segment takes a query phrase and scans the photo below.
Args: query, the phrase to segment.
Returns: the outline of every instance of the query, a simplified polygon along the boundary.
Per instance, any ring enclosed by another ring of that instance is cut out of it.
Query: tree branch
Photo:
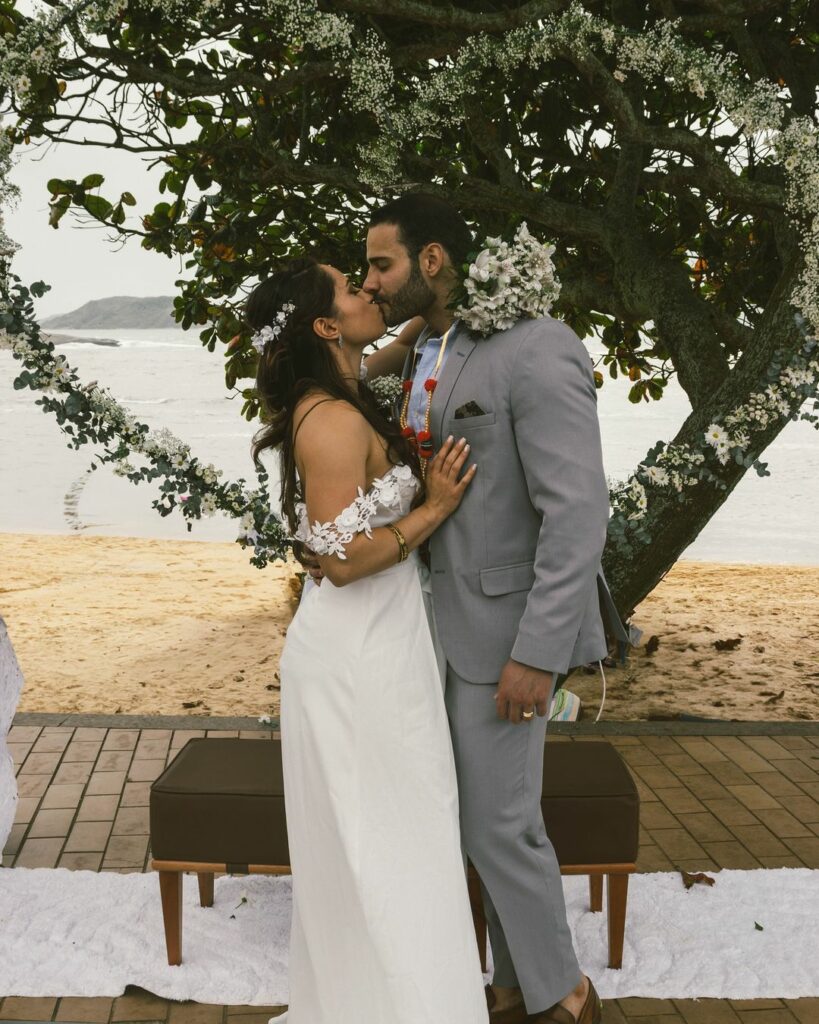
[[[531,0],[517,8],[508,8],[502,13],[485,13],[468,10],[450,5],[440,6],[413,0],[392,0],[387,4],[380,0],[325,0],[319,5],[325,10],[372,15],[381,18],[389,17],[440,28],[459,30],[471,33],[497,33],[523,26],[557,13],[567,5],[560,0]]]
[[[550,229],[564,237],[603,245],[605,241],[605,228],[601,214],[597,211],[562,202],[540,192],[504,186],[473,176],[458,178],[454,185],[444,184],[436,187],[441,194],[450,198],[454,204],[491,211],[500,210],[519,217],[523,217]],[[452,175],[453,165],[414,154],[406,154],[406,164],[416,182],[425,184],[437,178],[446,182]]]
[[[628,302],[642,308],[649,308],[659,336],[677,368],[679,380],[695,410],[707,402],[715,388],[726,378],[730,369],[727,358],[719,343],[719,331],[714,321],[712,308],[693,288],[685,268],[658,257],[649,231],[639,226],[638,210],[631,210],[607,220],[608,232],[607,249],[613,261],[616,285]]]
[[[508,155],[499,141],[497,127],[486,115],[485,111],[477,100],[473,98],[465,100],[465,124],[472,140],[477,148],[487,160],[497,175],[499,183],[504,189],[522,190],[522,183],[513,160]]]
[[[636,113],[626,92],[599,59],[589,52],[579,56],[565,48],[561,54],[580,70],[612,113],[621,143],[628,141],[649,147],[653,150],[672,150],[691,157],[712,189],[748,207],[767,207],[780,210],[785,208],[785,191],[780,187],[737,176],[726,167],[720,154],[710,141],[687,130],[650,125]]]

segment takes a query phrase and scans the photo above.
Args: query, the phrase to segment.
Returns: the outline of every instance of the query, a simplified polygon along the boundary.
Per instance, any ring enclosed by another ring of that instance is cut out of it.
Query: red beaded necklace
[[[399,423],[402,429],[402,435],[407,438],[416,449],[421,460],[420,465],[422,477],[425,477],[427,461],[433,456],[433,443],[430,428],[430,416],[432,399],[437,383],[437,376],[440,369],[448,338],[454,324],[444,334],[440,350],[434,367],[431,376],[424,381],[424,388],[428,395],[424,421],[424,429],[417,432],[409,425],[407,415],[413,384],[412,375],[418,355],[417,349],[413,353],[413,361],[409,377],[402,382],[404,395],[399,417]]]

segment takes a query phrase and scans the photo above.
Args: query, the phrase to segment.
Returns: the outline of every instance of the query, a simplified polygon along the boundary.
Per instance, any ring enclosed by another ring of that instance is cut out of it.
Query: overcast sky
[[[7,211],[6,231],[21,247],[14,260],[13,271],[27,284],[42,279],[53,288],[37,305],[38,317],[69,311],[90,300],[116,295],[150,296],[175,294],[174,281],[183,274],[180,258],[170,259],[162,254],[141,249],[138,239],[131,239],[121,248],[108,240],[109,232],[105,229],[81,227],[71,212],[65,214],[57,230],[49,226],[47,181],[53,177],[79,179],[92,172],[102,173],[106,179],[98,194],[113,201],[125,190],[131,191],[137,200],[136,210],[140,215],[150,210],[161,197],[158,191],[159,169],[149,171],[143,159],[135,154],[89,146],[52,145],[49,150],[20,146],[13,179],[22,191],[18,207]]]

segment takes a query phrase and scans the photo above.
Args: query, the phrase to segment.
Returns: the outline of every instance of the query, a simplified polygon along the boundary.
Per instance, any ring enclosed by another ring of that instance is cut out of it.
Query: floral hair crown
[[[257,352],[262,353],[267,343],[277,337],[286,326],[288,317],[295,309],[295,305],[291,302],[286,302],[282,307],[275,315],[274,320],[272,324],[263,326],[259,331],[254,334],[251,339],[251,344]]]

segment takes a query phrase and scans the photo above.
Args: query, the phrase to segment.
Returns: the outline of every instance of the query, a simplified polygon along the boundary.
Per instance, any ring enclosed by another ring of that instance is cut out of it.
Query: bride
[[[469,445],[450,437],[429,465],[422,483],[417,455],[359,382],[364,348],[385,333],[385,324],[378,307],[337,269],[307,258],[294,260],[255,288],[244,311],[260,355],[257,383],[267,422],[254,440],[253,457],[268,447],[280,450],[281,506],[293,536],[316,553],[325,579],[306,593],[288,630],[280,664],[282,756],[293,887],[288,1013],[276,1019],[291,1024],[487,1024],[488,1014],[460,844],[457,784],[441,679],[421,588],[419,546],[458,506],[477,469],[464,469]],[[369,358],[369,371],[383,373],[398,370],[417,332],[412,325],[393,343]]]

